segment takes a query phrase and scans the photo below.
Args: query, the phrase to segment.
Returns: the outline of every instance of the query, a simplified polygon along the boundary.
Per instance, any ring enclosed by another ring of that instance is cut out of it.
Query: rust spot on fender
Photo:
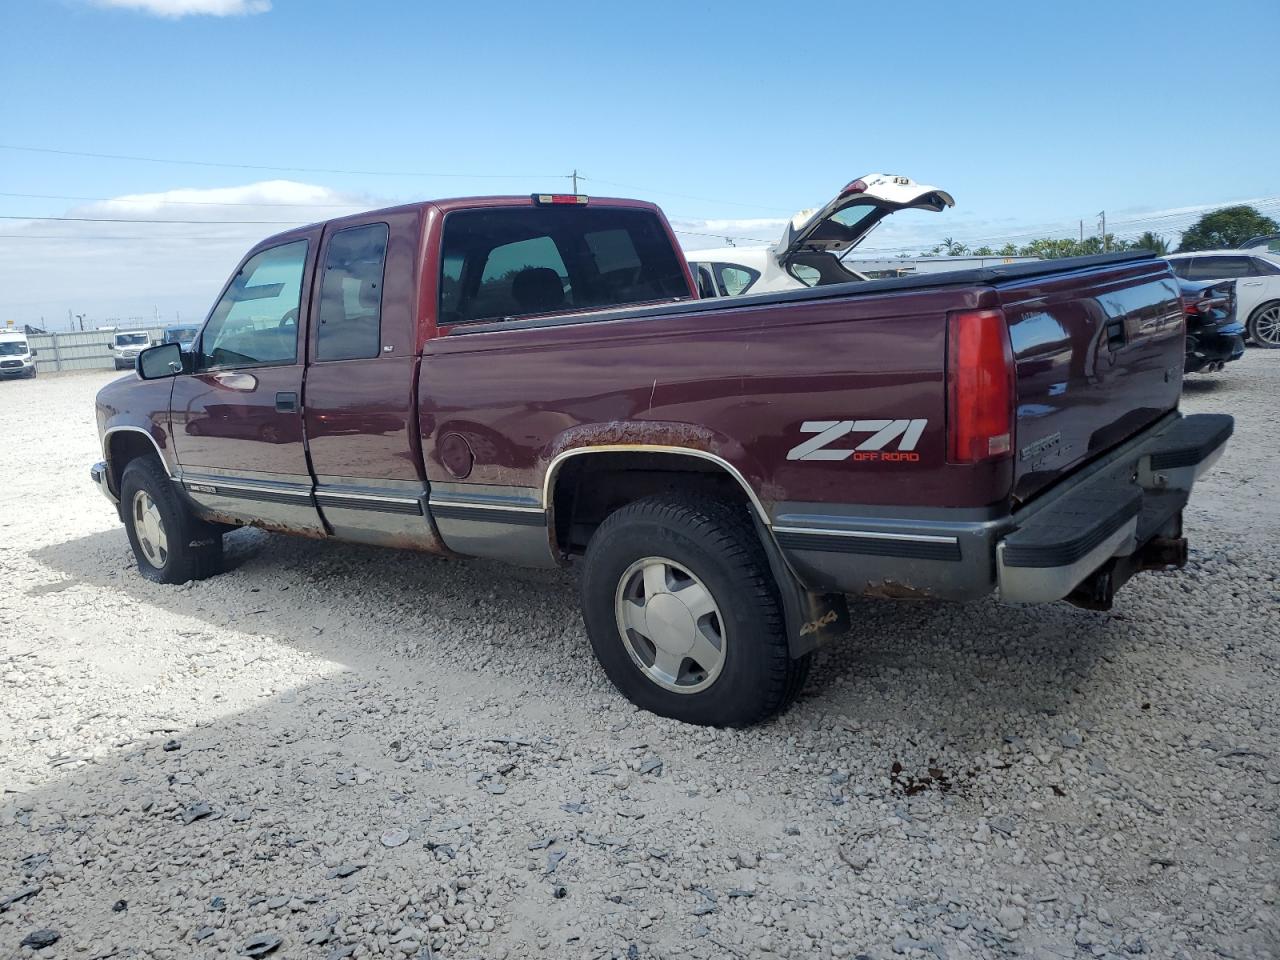
[[[575,427],[560,435],[547,451],[548,461],[567,451],[589,447],[612,446],[638,444],[683,447],[724,456],[720,451],[721,446],[710,428],[696,424],[662,421],[611,421]]]

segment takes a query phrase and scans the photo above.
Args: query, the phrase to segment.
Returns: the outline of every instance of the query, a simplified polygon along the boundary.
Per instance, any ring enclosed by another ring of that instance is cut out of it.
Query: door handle
[[[298,395],[294,392],[277,392],[275,398],[275,408],[276,412],[287,413],[295,413],[298,409]]]

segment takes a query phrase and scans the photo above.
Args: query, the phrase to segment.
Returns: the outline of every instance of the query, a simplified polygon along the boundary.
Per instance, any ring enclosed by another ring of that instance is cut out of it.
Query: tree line
[[[1006,257],[1021,256],[1051,259],[1132,250],[1149,250],[1159,255],[1170,253],[1170,243],[1164,236],[1148,230],[1134,239],[1117,238],[1114,234],[1088,236],[1083,239],[1044,237],[1020,245],[1010,242],[998,248],[987,245],[972,248],[962,242],[948,238],[918,256],[975,256]],[[1280,233],[1280,224],[1247,204],[1222,208],[1205,214],[1183,233],[1176,252],[1216,249],[1233,249],[1252,238],[1263,235]],[[911,254],[903,253],[899,258],[911,258]]]

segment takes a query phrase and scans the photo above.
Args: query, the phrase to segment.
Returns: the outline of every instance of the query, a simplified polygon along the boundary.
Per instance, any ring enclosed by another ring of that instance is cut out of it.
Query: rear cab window
[[[320,287],[320,299],[316,337],[316,360],[321,361],[373,358],[379,356],[381,340],[380,328],[383,285],[389,228],[384,222],[348,228],[335,233],[328,241]]]
[[[659,219],[651,210],[584,206],[525,207],[452,211],[445,218],[441,243],[440,325],[533,316],[688,297],[690,293],[683,265]]]

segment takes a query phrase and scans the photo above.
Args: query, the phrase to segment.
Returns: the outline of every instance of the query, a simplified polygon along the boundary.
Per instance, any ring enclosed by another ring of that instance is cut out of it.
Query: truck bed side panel
[[[945,464],[945,318],[947,311],[990,304],[990,289],[954,287],[788,304],[752,304],[607,321],[590,320],[469,333],[463,327],[426,343],[421,371],[420,417],[427,474],[433,485],[459,483],[441,455],[441,441],[453,434],[465,439],[476,459],[464,485],[488,491],[519,488],[537,496],[549,461],[574,446],[650,443],[697,447],[727,460],[745,477],[766,506],[781,501],[949,506],[979,506],[1008,495],[1012,470],[1008,462],[965,468]],[[846,425],[819,441],[817,424]],[[805,442],[817,443],[816,457],[797,451]]]

